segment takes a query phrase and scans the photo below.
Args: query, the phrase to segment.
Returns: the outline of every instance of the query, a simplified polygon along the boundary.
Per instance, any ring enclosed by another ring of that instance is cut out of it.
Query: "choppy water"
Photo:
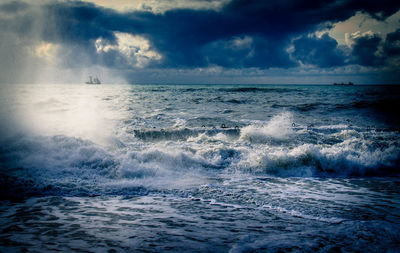
[[[0,231],[0,251],[80,251],[91,252],[172,251],[176,252],[327,251],[400,251],[400,159],[399,118],[400,86],[356,86],[350,87],[293,85],[180,86],[168,85],[7,85],[1,87],[0,100]]]

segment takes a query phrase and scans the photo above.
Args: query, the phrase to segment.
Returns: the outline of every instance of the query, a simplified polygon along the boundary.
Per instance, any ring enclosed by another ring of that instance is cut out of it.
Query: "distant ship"
[[[85,82],[87,84],[101,84],[101,81],[96,77],[92,78],[92,76],[89,76],[89,81]]]
[[[355,84],[351,82],[347,82],[349,83],[334,83],[333,85],[350,86],[354,85]]]

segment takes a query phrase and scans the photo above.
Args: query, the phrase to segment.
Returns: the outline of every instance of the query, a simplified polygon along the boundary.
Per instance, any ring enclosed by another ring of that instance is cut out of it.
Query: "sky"
[[[43,0],[30,1],[16,0],[0,0],[0,83],[83,83],[91,75],[98,76],[103,82],[110,83],[234,84],[239,83],[262,84],[330,84],[334,82],[353,82],[357,84],[400,84],[400,1],[384,0],[379,1],[359,0],[298,1],[292,0],[269,1],[253,0],[114,0],[57,1]]]

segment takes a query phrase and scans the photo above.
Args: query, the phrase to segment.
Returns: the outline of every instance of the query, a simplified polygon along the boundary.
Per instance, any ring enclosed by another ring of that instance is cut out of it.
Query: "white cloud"
[[[230,47],[233,49],[241,50],[242,49],[250,49],[252,46],[253,40],[252,38],[248,36],[243,36],[245,37],[236,37],[229,42],[230,43]]]
[[[362,31],[357,31],[350,34],[351,33],[345,33],[345,42],[347,46],[351,48],[353,46],[354,42],[354,40],[363,37],[372,37],[377,34],[371,31],[361,32]]]
[[[95,4],[103,7],[110,8],[114,9],[118,11],[124,12],[136,10],[142,10],[151,11],[155,13],[162,13],[169,10],[174,9],[185,9],[183,8],[199,10],[204,9],[208,9],[219,10],[223,6],[231,0],[211,0],[207,1],[201,0],[190,0],[192,1],[184,0],[112,0],[114,1],[106,0],[83,0],[83,1],[95,3]]]
[[[107,42],[100,38],[96,40],[95,45],[97,53],[101,54],[103,52],[107,53],[111,50],[115,50],[119,52],[125,59],[128,64],[133,67],[141,68],[145,67],[152,61],[158,61],[162,59],[162,57],[159,53],[154,50],[150,49],[150,42],[143,37],[133,35],[126,33],[115,32],[114,34],[117,38],[117,44],[115,45],[108,44]]]
[[[395,31],[400,28],[400,11],[397,12],[383,21],[380,21],[375,19],[369,15],[362,12],[358,12],[352,17],[345,21],[334,24],[333,28],[329,31],[329,35],[337,40],[340,45],[348,45],[348,40],[351,34],[359,32],[363,34],[367,32],[379,33],[384,40],[387,34]]]

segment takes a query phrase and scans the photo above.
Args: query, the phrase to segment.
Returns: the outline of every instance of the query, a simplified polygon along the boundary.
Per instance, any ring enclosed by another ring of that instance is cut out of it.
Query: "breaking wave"
[[[205,134],[209,136],[214,136],[220,133],[230,136],[239,136],[240,132],[239,127],[233,128],[235,127],[231,128],[225,127],[229,129],[219,127],[219,130],[215,127],[209,129],[205,129],[205,125],[204,127],[196,129],[182,128],[184,129],[162,129],[150,130],[146,129],[138,130],[133,130],[135,137],[144,141],[151,141],[174,140],[186,140],[190,137],[195,137],[201,134]]]
[[[0,195],[9,194],[8,188],[13,187],[15,196],[48,194],[57,195],[142,194],[150,190],[163,190],[190,187],[206,183],[222,175],[237,174],[288,177],[329,177],[396,176],[400,175],[400,144],[397,137],[398,132],[355,129],[350,129],[345,125],[304,128],[293,125],[293,115],[287,111],[277,115],[264,124],[253,124],[240,128],[221,129],[203,128],[185,128],[169,130],[136,130],[132,132],[137,141],[133,145],[125,144],[117,148],[106,148],[87,140],[59,135],[55,136],[18,136],[5,140],[0,149],[1,179],[2,187]]]
[[[241,138],[249,140],[253,142],[263,142],[272,139],[286,139],[290,137],[294,133],[292,127],[293,129],[293,119],[292,115],[288,111],[278,115],[274,117],[264,126],[248,125],[250,126],[244,127],[241,131]]]

